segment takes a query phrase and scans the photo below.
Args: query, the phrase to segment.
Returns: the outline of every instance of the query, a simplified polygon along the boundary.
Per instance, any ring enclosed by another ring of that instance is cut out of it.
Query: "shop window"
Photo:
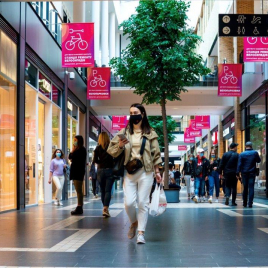
[[[40,92],[48,98],[51,99],[51,82],[47,79],[45,77],[40,71],[39,74],[39,92]]]
[[[52,101],[60,107],[61,107],[61,92],[56,86],[52,85]]]
[[[68,114],[72,117],[77,120],[78,118],[78,107],[70,101],[68,99],[67,108]]]
[[[29,83],[31,85],[36,88],[37,86],[37,68],[36,68],[27,60],[25,60],[25,81]]]
[[[55,149],[60,148],[61,148],[60,141],[60,116],[61,112],[59,108],[58,108],[54,105],[53,104],[52,111],[52,151],[54,152]]]

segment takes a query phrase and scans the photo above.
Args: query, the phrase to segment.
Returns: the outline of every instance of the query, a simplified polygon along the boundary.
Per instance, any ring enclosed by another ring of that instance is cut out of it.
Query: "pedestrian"
[[[225,196],[226,198],[225,205],[229,206],[229,201],[231,194],[232,196],[232,206],[237,206],[236,202],[237,190],[237,182],[238,180],[236,174],[237,167],[239,155],[237,152],[238,143],[231,143],[229,147],[230,148],[229,152],[224,153],[220,163],[219,170],[220,178],[223,179],[224,177],[225,185]]]
[[[169,163],[169,172],[168,170],[169,176],[169,188],[173,188],[174,190],[174,188],[181,189],[181,187],[179,185],[178,186],[174,177],[174,171],[173,173],[172,163]],[[165,176],[165,172],[164,170],[163,177],[164,178]]]
[[[62,197],[62,192],[65,180],[64,172],[64,168],[68,167],[67,166],[66,163],[64,159],[64,154],[62,150],[60,149],[56,149],[53,154],[52,157],[52,159],[50,165],[50,171],[48,183],[51,184],[52,181],[52,179],[56,187],[56,195],[54,204],[58,206],[63,205],[60,201]]]
[[[109,208],[111,198],[111,194],[114,181],[115,180],[113,174],[113,157],[109,154],[107,152],[108,147],[110,142],[110,138],[106,132],[101,132],[98,139],[98,145],[94,151],[94,155],[93,162],[98,164],[97,178],[100,185],[101,193],[101,198],[103,206],[103,210],[102,215],[106,217],[110,217]]]
[[[195,183],[195,196],[192,200],[196,203],[203,201],[204,202],[206,201],[205,194],[205,181],[207,181],[210,170],[210,163],[208,159],[204,156],[204,149],[199,147],[197,150],[198,155],[197,156],[195,162],[196,166]],[[201,199],[199,196],[200,193]]]
[[[86,159],[87,155],[86,149],[84,146],[84,140],[82,136],[80,135],[76,135],[73,142],[73,146],[72,150],[69,155],[69,160],[71,161],[70,174],[70,180],[73,180],[73,184],[74,184],[77,195],[77,199],[78,203],[76,209],[72,211],[71,212],[72,215],[79,215],[83,214],[83,182],[85,174],[86,163]]]
[[[186,182],[187,190],[188,199],[190,199],[190,197],[194,195],[194,184],[195,170],[195,166],[194,157],[191,153],[189,156],[188,154],[188,159],[184,164],[183,171],[182,169],[183,178],[184,178]]]
[[[243,206],[245,207],[249,206],[249,208],[252,208],[254,196],[254,190],[255,180],[257,173],[257,164],[261,162],[260,156],[259,155],[257,151],[253,150],[252,142],[246,142],[245,147],[245,151],[239,155],[238,161],[237,172],[237,178],[239,178],[239,174],[241,173],[242,177],[242,181],[244,189],[243,190]]]
[[[217,158],[217,159],[213,161],[212,159],[211,163],[209,181],[209,196],[210,196],[208,201],[210,202],[208,203],[212,203],[213,201],[214,188],[215,186],[216,194],[216,198],[215,202],[218,203],[219,201],[218,202],[220,187],[219,169],[220,162],[220,158]]]
[[[92,191],[95,198],[98,198],[98,186],[97,173],[98,167],[97,163],[93,163],[93,161],[90,168],[89,176],[90,174],[89,180],[91,180],[92,184]]]
[[[131,104],[129,122],[126,128],[120,131],[119,135],[125,134],[125,137],[121,136],[121,139],[117,134],[113,139],[110,144],[108,151],[113,157],[117,157],[124,152],[125,156],[125,160],[124,164],[127,165],[124,178],[124,190],[125,206],[131,225],[129,229],[128,236],[129,239],[134,238],[138,229],[137,242],[139,244],[145,244],[145,235],[144,237],[148,216],[149,197],[155,174],[156,182],[159,183],[163,181],[158,166],[162,162],[160,149],[158,142],[158,137],[155,131],[150,127],[145,109],[143,105],[137,103],[132,105]],[[131,171],[131,163],[142,161],[142,167],[134,174],[129,174]],[[141,150],[143,147],[145,141],[145,149],[141,157]],[[138,214],[136,211],[136,203],[138,206]]]
[[[179,168],[177,168],[174,173],[174,178],[177,184],[180,185],[180,182],[181,174],[179,170]]]

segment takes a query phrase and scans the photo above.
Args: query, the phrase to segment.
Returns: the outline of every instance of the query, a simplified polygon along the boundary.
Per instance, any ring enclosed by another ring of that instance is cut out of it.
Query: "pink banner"
[[[63,23],[62,26],[62,67],[94,67],[94,23]]]
[[[268,37],[245,37],[243,38],[244,42],[244,51],[243,55],[244,59],[244,62],[267,62],[268,60]]]
[[[187,146],[185,145],[179,145],[178,147],[178,151],[187,151]]]
[[[121,129],[126,127],[127,123],[127,116],[113,116],[112,119],[112,129],[115,130],[121,130]]]
[[[218,64],[218,96],[233,97],[235,96],[238,97],[242,96],[242,64]]]
[[[210,129],[210,116],[205,115],[203,116],[195,116],[196,129]]]
[[[110,99],[110,68],[108,67],[104,67],[102,68],[88,68],[87,75],[87,99],[91,100],[106,99]]]
[[[187,127],[184,131],[184,143],[195,143],[195,137],[190,137],[189,133],[188,129],[189,130]]]
[[[194,119],[190,119],[192,120],[189,120],[189,128],[196,129],[196,123]]]

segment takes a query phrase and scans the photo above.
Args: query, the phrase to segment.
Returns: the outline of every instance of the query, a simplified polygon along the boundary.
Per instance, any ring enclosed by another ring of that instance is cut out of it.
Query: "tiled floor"
[[[137,245],[135,239],[129,241],[127,234],[129,225],[127,216],[124,210],[122,192],[115,194],[111,204],[111,218],[105,220],[101,215],[101,207],[100,199],[96,200],[90,198],[86,200],[83,215],[78,217],[70,216],[70,211],[75,205],[75,199],[63,202],[65,207],[59,208],[50,204],[28,208],[24,211],[4,213],[0,215],[0,267],[77,267],[263,267],[268,266],[268,202],[255,200],[254,209],[243,209],[241,200],[238,200],[238,207],[225,207],[222,197],[219,204],[195,204],[186,198],[186,194],[182,190],[181,197],[181,203],[168,205],[167,211],[161,216],[155,218],[149,217],[146,235],[147,244],[143,245]]]

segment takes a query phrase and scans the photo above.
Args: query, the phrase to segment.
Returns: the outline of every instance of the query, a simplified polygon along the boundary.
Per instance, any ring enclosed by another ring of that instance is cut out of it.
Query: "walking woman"
[[[110,142],[110,138],[106,132],[102,132],[99,136],[98,141],[98,145],[95,150],[94,153],[93,163],[97,163],[98,165],[97,174],[97,178],[100,185],[101,193],[101,198],[103,206],[103,216],[108,217],[110,217],[109,210],[108,211],[111,198],[111,193],[114,181],[113,172],[113,157],[109,154],[107,152],[108,147]]]
[[[145,244],[145,239],[144,235],[148,217],[148,213],[149,197],[155,173],[156,182],[162,182],[162,178],[160,174],[158,166],[162,161],[156,132],[150,127],[145,109],[142,105],[137,103],[130,106],[130,118],[126,129],[122,129],[113,139],[110,144],[107,152],[114,157],[118,157],[121,153],[125,153],[125,160],[124,164],[128,170],[131,169],[131,164],[137,162],[139,159],[142,163],[142,168],[132,175],[125,169],[124,185],[125,208],[131,224],[128,234],[128,238],[131,239],[135,237],[137,229],[138,230],[137,241],[138,244]],[[143,141],[145,140],[145,147],[141,157],[141,150]],[[136,213],[136,202],[138,205],[138,213]]]
[[[183,177],[184,177],[186,182],[187,188],[188,199],[190,199],[190,197],[194,196],[194,184],[196,168],[196,164],[195,159],[193,154],[189,154],[191,155],[188,155],[188,162],[187,160],[184,164],[183,171]]]
[[[78,204],[75,210],[70,212],[73,215],[78,215],[83,214],[83,192],[82,190],[86,164],[86,153],[87,155],[86,148],[82,145],[84,145],[84,141],[82,136],[78,135],[74,138],[73,144],[73,148],[70,154],[69,153],[69,158],[71,162],[70,173],[70,180],[73,180],[73,184],[74,184],[77,195]]]
[[[60,202],[62,195],[62,191],[64,184],[65,179],[64,172],[64,168],[66,168],[66,163],[64,159],[64,154],[61,149],[56,149],[53,154],[50,166],[50,171],[48,183],[51,184],[53,178],[53,181],[56,187],[56,199],[54,203],[54,204],[58,206],[62,205],[62,203]]]

